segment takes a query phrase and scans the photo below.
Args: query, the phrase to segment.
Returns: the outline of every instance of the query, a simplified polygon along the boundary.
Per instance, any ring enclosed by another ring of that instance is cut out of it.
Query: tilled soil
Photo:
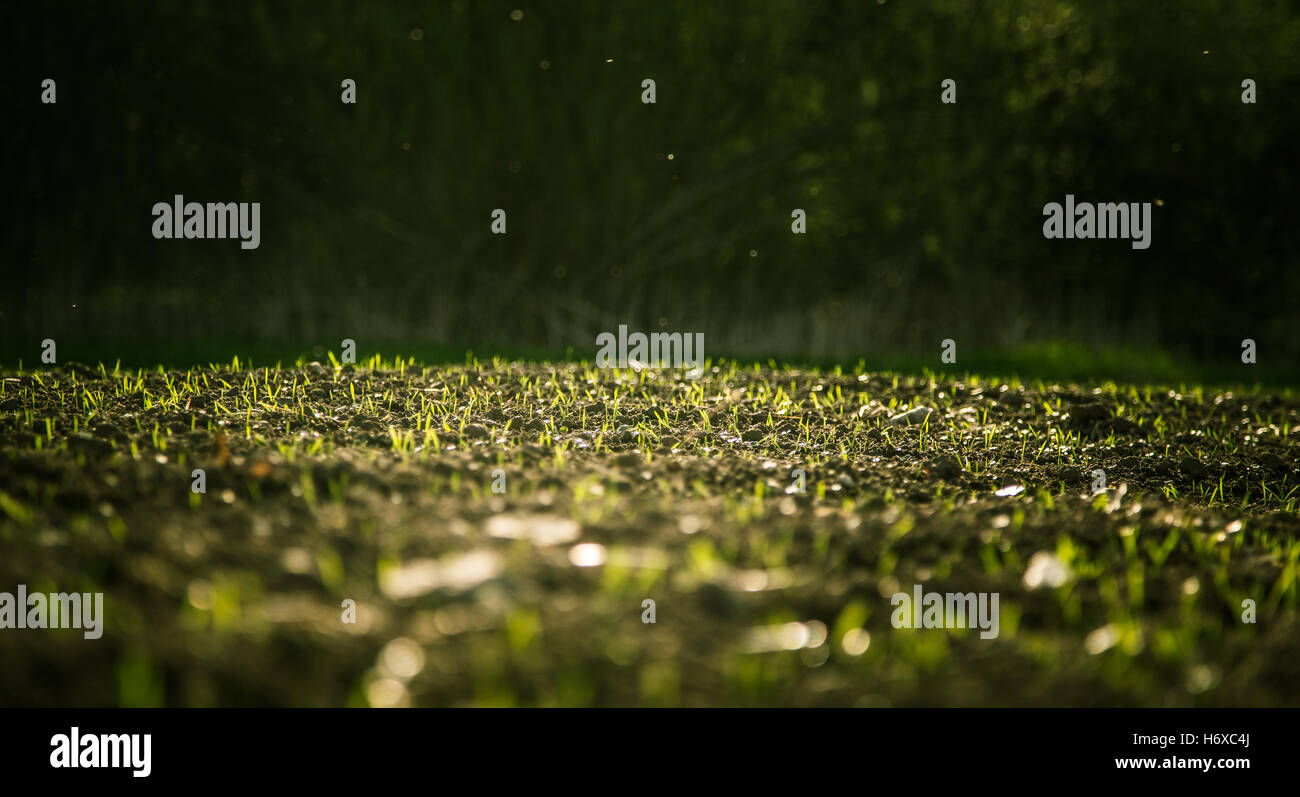
[[[237,368],[128,372],[76,364],[3,377],[0,400],[0,592],[103,591],[106,617],[102,639],[73,630],[0,629],[0,705],[1300,705],[1300,626],[1296,621],[1300,485],[1295,439],[1300,400],[1291,392],[1030,383],[795,370],[724,363],[691,380],[678,370],[599,370],[576,364],[495,363],[454,366]],[[998,636],[967,628],[894,628],[891,595],[923,591],[999,595]]]

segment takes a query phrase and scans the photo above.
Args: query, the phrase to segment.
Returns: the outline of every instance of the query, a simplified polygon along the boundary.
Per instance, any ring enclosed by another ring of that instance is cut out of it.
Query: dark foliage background
[[[147,1],[92,4],[5,3],[4,153],[8,188],[0,329],[11,342],[66,337],[205,339],[492,341],[593,350],[596,333],[619,325],[705,332],[709,353],[835,355],[936,350],[942,338],[990,348],[1043,339],[1165,348],[1205,359],[1236,358],[1242,337],[1254,337],[1268,357],[1297,357],[1297,105],[1300,23],[1293,3],[1192,0],[1177,2],[1014,0],[671,2],[238,3]],[[1125,241],[1044,241],[1041,207],[1069,193],[1088,201],[1156,201],[1152,248],[1134,252]],[[244,252],[235,241],[154,241],[150,207],[179,193],[194,201],[261,201],[262,247]],[[489,235],[491,209],[508,210],[509,234]],[[940,80],[958,80],[958,105],[940,105]],[[808,235],[790,234],[790,209],[808,211]],[[43,77],[58,80],[57,105],[38,102]],[[341,79],[357,80],[358,104],[340,103]],[[1259,104],[1240,102],[1242,79],[1257,80]],[[641,104],[641,80],[657,80],[658,104]]]

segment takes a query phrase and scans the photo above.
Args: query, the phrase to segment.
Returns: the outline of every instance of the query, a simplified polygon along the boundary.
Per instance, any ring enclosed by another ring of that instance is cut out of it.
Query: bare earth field
[[[87,640],[79,630],[0,629],[0,705],[564,705],[1145,705],[1300,705],[1300,625],[1297,621],[1300,487],[1297,440],[1300,404],[1294,392],[1029,382],[783,369],[721,362],[693,381],[676,370],[600,370],[579,364],[479,363],[433,368],[375,360],[365,365],[134,371],[75,364],[4,375],[0,387],[0,592],[104,592],[104,635]],[[978,629],[895,629],[893,593],[998,593],[998,636],[983,639]]]

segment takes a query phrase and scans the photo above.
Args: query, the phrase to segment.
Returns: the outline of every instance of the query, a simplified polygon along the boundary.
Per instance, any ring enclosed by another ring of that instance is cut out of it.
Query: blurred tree
[[[1288,3],[1018,0],[975,7],[963,0],[915,2],[583,3],[185,4],[139,0],[64,11],[45,3],[6,8],[9,47],[19,65],[7,82],[5,147],[16,205],[9,215],[1,323],[6,335],[349,337],[500,341],[584,347],[616,324],[706,331],[711,352],[835,355],[932,349],[944,337],[990,347],[1055,336],[1087,342],[1163,345],[1205,357],[1233,351],[1246,332],[1294,359],[1297,236],[1294,215],[1298,19]],[[1157,201],[1152,249],[1134,252],[1123,242],[1044,241],[1041,206],[1068,193],[1096,201]],[[153,241],[148,208],[178,192],[198,201],[262,201],[262,248],[249,252],[222,241]],[[42,77],[60,80],[57,106],[35,101]],[[489,234],[491,209],[508,210],[508,235]],[[1257,80],[1259,103],[1240,103],[1242,78]],[[790,211],[807,210],[807,235],[790,233]],[[357,104],[339,102],[343,78],[357,81]],[[940,82],[956,80],[958,103],[940,103]],[[642,79],[657,81],[657,103],[640,102]]]

